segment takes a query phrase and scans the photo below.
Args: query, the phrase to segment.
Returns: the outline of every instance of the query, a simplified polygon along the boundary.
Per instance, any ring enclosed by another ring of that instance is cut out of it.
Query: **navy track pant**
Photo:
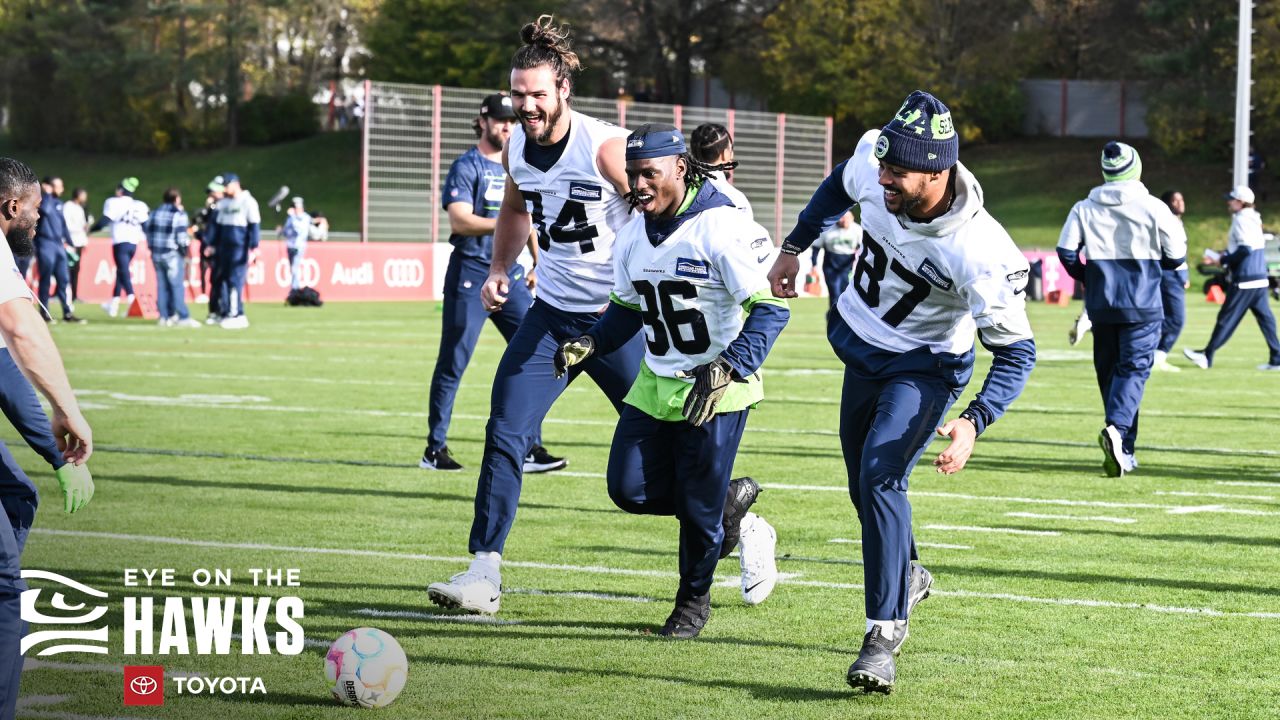
[[[623,408],[614,436],[608,463],[607,480],[609,494],[616,506],[629,513],[677,517],[680,528],[679,553],[680,588],[677,597],[699,596],[709,592],[724,536],[722,520],[735,457],[746,423],[748,411],[719,414],[697,428],[684,421],[660,421],[629,405]]]
[[[857,336],[833,309],[829,314],[829,338],[837,355],[846,365],[841,401],[840,435],[851,498],[861,524],[866,618],[874,620],[906,619],[910,561],[918,558],[912,528],[912,509],[907,496],[908,478],[951,405],[957,400],[972,371],[973,351],[964,355],[934,354],[924,347],[908,353],[895,354],[873,347]]]
[[[1164,317],[1161,327],[1161,334],[1157,349],[1166,353],[1171,352],[1185,324],[1185,286],[1188,277],[1186,270],[1162,271],[1161,286],[1161,294]]]
[[[1161,320],[1141,323],[1094,323],[1092,331],[1094,335],[1093,351],[1095,370],[1104,407],[1106,424],[1115,426],[1122,436],[1122,451],[1133,454],[1138,433],[1139,409],[1154,360],[1154,352],[1160,337]]]
[[[595,356],[574,367],[565,378],[554,378],[553,359],[560,342],[584,334],[600,317],[594,313],[575,313],[559,310],[540,300],[536,300],[505,350],[495,375],[491,397],[491,413],[486,429],[486,445],[475,500],[475,511],[469,545],[470,552],[501,552],[514,520],[523,477],[523,461],[544,418],[558,397],[578,375],[584,372],[598,385],[619,412],[623,409],[622,400],[637,376],[644,351],[644,333],[640,332],[621,348],[611,353]]]
[[[69,301],[68,293],[70,284],[66,250],[60,243],[38,241],[36,251],[37,268],[39,273],[38,294],[39,302],[48,309],[52,283],[56,282],[56,295],[62,308],[64,318],[72,314],[72,306]]]
[[[848,286],[853,265],[854,258],[853,254],[842,255],[824,251],[823,256],[822,270],[828,291],[829,307],[834,306],[840,296]]]
[[[248,265],[248,256],[249,250],[247,244],[239,242],[227,242],[218,244],[216,257],[218,269],[217,273],[220,285],[218,296],[220,303],[219,315],[225,318],[244,316],[243,297]]]
[[[1269,349],[1269,364],[1275,365],[1280,364],[1280,341],[1277,337],[1276,321],[1269,305],[1267,288],[1241,289],[1237,286],[1232,286],[1228,291],[1224,304],[1219,311],[1210,341],[1203,351],[1211,365],[1215,353],[1227,342],[1247,312],[1252,312],[1261,330]]]
[[[522,266],[516,264],[509,274],[511,280],[508,297],[501,310],[491,313],[484,308],[480,293],[488,274],[488,263],[477,258],[461,256],[456,250],[450,257],[444,280],[442,325],[439,349],[430,387],[429,400],[429,430],[427,448],[435,452],[445,446],[455,400],[462,376],[472,357],[485,322],[490,320],[509,343],[534,301],[525,281],[525,272]],[[541,445],[540,424],[534,434],[534,445]]]
[[[122,242],[114,244],[112,249],[114,261],[116,265],[116,278],[113,288],[112,297],[117,297],[122,293],[133,296],[134,292],[132,281],[130,264],[136,252],[137,247],[135,243]]]

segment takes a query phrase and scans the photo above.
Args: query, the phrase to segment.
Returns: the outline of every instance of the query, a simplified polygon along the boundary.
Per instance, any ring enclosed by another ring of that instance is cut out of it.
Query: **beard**
[[[34,253],[34,247],[33,243],[34,233],[34,226],[25,228],[11,227],[9,232],[5,237],[14,257],[31,257]]]
[[[541,132],[533,136],[534,140],[539,144],[548,144],[555,129],[563,115],[564,109],[566,103],[558,101],[554,111],[546,115]],[[524,120],[523,115],[520,119],[523,126]],[[524,129],[528,132],[528,126],[524,124]]]
[[[498,148],[503,148],[505,144],[505,139],[501,131],[496,129],[491,129],[486,132],[486,141],[492,146]]]

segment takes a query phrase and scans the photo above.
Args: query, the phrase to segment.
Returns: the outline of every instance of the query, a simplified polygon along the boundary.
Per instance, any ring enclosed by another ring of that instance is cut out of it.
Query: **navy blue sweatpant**
[[[1171,352],[1185,324],[1185,285],[1188,279],[1187,270],[1164,270],[1161,279],[1161,294],[1164,317],[1161,327],[1161,335],[1157,349],[1166,353]]]
[[[475,498],[475,512],[469,545],[470,552],[501,552],[514,520],[522,483],[523,463],[544,418],[557,398],[579,374],[585,372],[601,389],[619,412],[623,409],[622,399],[637,376],[644,351],[644,333],[640,332],[615,352],[592,357],[571,369],[565,378],[554,378],[553,358],[560,342],[586,333],[600,317],[594,313],[571,313],[554,308],[542,300],[536,300],[507,347],[497,369],[492,389],[490,418],[487,425],[485,450]]]
[[[1121,434],[1123,452],[1133,454],[1138,432],[1139,409],[1154,359],[1154,352],[1160,337],[1161,321],[1119,324],[1095,322],[1093,326],[1094,342],[1093,350],[1095,370],[1105,410],[1105,420],[1108,425],[1114,425]]]
[[[51,284],[56,281],[56,295],[62,308],[64,318],[72,314],[72,307],[68,299],[69,277],[66,250],[60,243],[41,241],[37,243],[36,258],[39,275],[38,296],[40,303],[47,308],[49,307]]]
[[[136,252],[137,247],[135,243],[121,242],[113,245],[113,258],[116,265],[116,278],[113,288],[112,298],[117,297],[123,293],[127,295],[134,295],[134,290],[132,281],[130,264]]]
[[[893,353],[868,345],[832,310],[829,314],[828,335],[836,354],[846,365],[841,402],[840,436],[849,484],[849,493],[861,524],[866,618],[874,620],[897,620],[906,619],[910,561],[918,558],[912,528],[912,510],[907,495],[909,475],[972,373],[973,353],[955,355],[929,352],[927,347],[904,353]]]
[[[853,265],[854,254],[834,254],[828,251],[824,251],[822,268],[828,291],[829,307],[834,306],[839,297],[848,286]]]
[[[1203,351],[1211,366],[1215,352],[1226,343],[1247,312],[1252,312],[1261,330],[1269,349],[1269,364],[1276,365],[1280,364],[1280,341],[1277,337],[1276,321],[1269,306],[1268,288],[1241,289],[1237,286],[1232,286],[1228,291],[1224,304],[1219,311],[1210,341]]]
[[[446,445],[448,428],[461,378],[472,357],[485,321],[490,320],[509,343],[534,301],[525,281],[525,270],[517,263],[509,273],[510,283],[507,300],[499,311],[490,313],[484,307],[479,293],[487,277],[489,264],[477,258],[462,256],[456,251],[451,254],[444,279],[442,328],[438,354],[430,386],[428,451],[437,451]],[[534,436],[534,445],[541,445],[540,425]]]
[[[249,249],[245,243],[229,242],[219,243],[215,257],[217,261],[220,286],[218,295],[220,303],[220,315],[225,318],[244,316],[243,296],[248,264]]]
[[[607,479],[609,495],[618,508],[633,514],[676,516],[680,525],[679,556],[680,587],[677,597],[701,596],[710,590],[723,538],[722,518],[735,457],[746,423],[748,411],[719,414],[697,428],[684,421],[660,421],[627,404],[623,409],[614,436],[608,462]]]

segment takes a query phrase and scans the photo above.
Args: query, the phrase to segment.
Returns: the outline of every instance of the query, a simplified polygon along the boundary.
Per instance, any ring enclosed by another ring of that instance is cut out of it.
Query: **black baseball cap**
[[[517,117],[510,97],[500,93],[495,93],[484,98],[481,105],[480,114],[485,117],[502,120],[512,120]]]

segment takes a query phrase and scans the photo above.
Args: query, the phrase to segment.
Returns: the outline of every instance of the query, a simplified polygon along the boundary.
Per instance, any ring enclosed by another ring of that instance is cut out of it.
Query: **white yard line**
[[[73,538],[92,538],[198,547],[291,553],[374,557],[460,564],[469,563],[472,558],[422,555],[371,550],[352,550],[333,548],[190,540],[181,538],[84,531],[75,531],[34,528],[32,534]],[[1044,598],[1003,593],[990,593],[960,590],[935,590],[931,592],[936,595],[1042,604],[1140,610],[1165,613],[1274,620],[1280,618],[1280,612],[1244,612],[1222,611],[1211,608],[1190,608],[1134,603],[1124,603],[1092,599]],[[504,561],[505,566],[594,574],[651,577],[670,579],[678,577],[676,572],[518,561]],[[863,590],[860,584],[797,579],[785,579],[782,584],[832,590]],[[722,583],[726,576],[717,579]]]
[[[1217,499],[1251,500],[1254,501],[1272,501],[1276,500],[1276,496],[1264,495],[1247,495],[1223,493],[1184,491],[1154,491],[1153,495],[1162,496],[1189,497],[1205,497]]]
[[[1131,524],[1136,523],[1136,519],[1128,518],[1105,516],[1085,516],[1050,514],[1042,514],[1026,512],[1009,512],[1004,514],[1009,517],[1032,519],[1059,520],[1089,522],[1099,522],[1117,524]]]
[[[473,624],[483,624],[505,626],[523,624],[518,620],[505,620],[486,615],[442,614],[411,611],[389,611],[370,608],[354,610],[352,614],[375,618],[406,619]]]
[[[553,591],[529,588],[504,588],[502,593],[507,594],[527,595],[544,597],[567,598],[637,603],[650,603],[660,600],[652,597],[629,595],[623,595],[611,593],[578,591]]]
[[[77,672],[86,672],[123,674],[124,667],[120,665],[47,661],[34,658],[29,658],[24,661],[22,673],[44,669]],[[165,677],[186,677],[199,676],[204,677],[205,673],[171,670],[166,669]]]
[[[1017,528],[977,526],[964,526],[937,524],[927,524],[923,529],[944,531],[989,533],[1034,536],[1056,537],[1063,534],[1058,531],[1049,531],[1029,530]]]
[[[1280,489],[1280,481],[1216,481],[1215,484],[1225,486],[1256,487],[1264,487]]]
[[[916,545],[923,548],[961,550],[973,550],[974,546],[959,544],[941,543],[923,542],[917,541]],[[861,540],[844,538],[832,538],[827,543],[838,544],[861,544]]]

